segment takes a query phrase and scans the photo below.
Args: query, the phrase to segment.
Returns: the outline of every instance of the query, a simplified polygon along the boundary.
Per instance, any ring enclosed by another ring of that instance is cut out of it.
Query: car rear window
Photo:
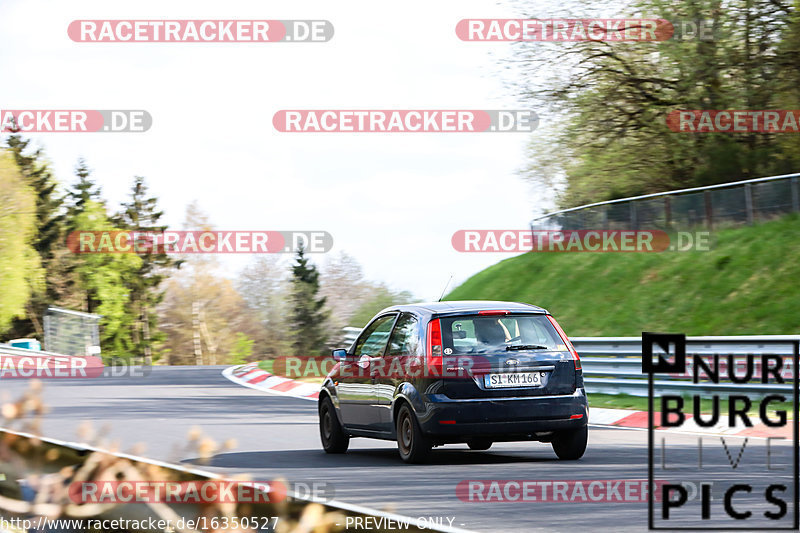
[[[568,351],[566,347],[555,329],[544,314],[517,314],[500,316],[492,315],[488,316],[472,315],[457,317],[444,317],[440,318],[445,355],[456,354],[483,353],[514,345],[531,345],[542,346],[551,351]]]

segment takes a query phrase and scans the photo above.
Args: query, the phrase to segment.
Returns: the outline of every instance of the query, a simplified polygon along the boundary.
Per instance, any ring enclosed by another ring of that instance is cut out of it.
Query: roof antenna
[[[452,280],[453,276],[453,274],[452,273],[446,284],[439,299],[436,301],[441,302],[443,297],[444,297],[445,293],[446,290]]]

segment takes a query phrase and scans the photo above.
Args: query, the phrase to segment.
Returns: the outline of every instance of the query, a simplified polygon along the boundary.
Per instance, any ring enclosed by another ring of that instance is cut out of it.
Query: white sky
[[[111,207],[125,199],[134,175],[144,175],[171,225],[180,226],[186,204],[196,199],[220,230],[327,230],[334,236],[334,251],[345,250],[363,264],[367,277],[427,299],[437,299],[450,274],[455,274],[451,287],[509,254],[466,254],[453,251],[450,238],[457,229],[521,229],[527,227],[538,198],[516,173],[525,163],[524,149],[531,136],[523,133],[498,134],[418,133],[414,134],[276,133],[270,120],[279,109],[520,109],[518,101],[502,81],[498,59],[509,57],[510,43],[461,42],[455,35],[455,25],[461,18],[510,18],[518,15],[504,4],[470,0],[410,0],[393,6],[373,1],[116,1],[0,0],[0,109],[146,109],[153,116],[153,126],[147,133],[33,134],[35,142],[44,146],[61,182],[70,182],[77,157],[86,158]],[[278,19],[328,19],[336,32],[329,43],[131,43],[76,43],[69,40],[66,27],[74,19],[120,19],[205,18]],[[240,257],[227,261],[232,270],[244,265]]]

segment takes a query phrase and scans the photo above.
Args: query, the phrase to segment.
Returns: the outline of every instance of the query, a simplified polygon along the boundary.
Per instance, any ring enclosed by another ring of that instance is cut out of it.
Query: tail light
[[[426,364],[429,371],[434,375],[441,376],[443,371],[443,359],[442,361],[443,351],[442,340],[440,322],[438,318],[429,322],[427,330],[427,341]]]
[[[551,315],[547,315],[547,317],[558,333],[561,338],[564,342],[567,348],[573,356],[575,368],[577,370],[581,370],[582,368],[579,356],[577,352],[561,327]]]

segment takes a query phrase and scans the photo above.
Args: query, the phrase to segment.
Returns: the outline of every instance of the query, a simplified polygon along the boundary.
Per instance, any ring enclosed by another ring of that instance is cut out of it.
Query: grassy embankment
[[[554,314],[570,336],[638,336],[643,331],[680,332],[693,335],[800,334],[800,217],[789,217],[749,227],[713,232],[710,251],[647,253],[528,253],[504,260],[476,274],[446,296],[445,300],[503,300],[527,302],[544,307]],[[646,399],[629,396],[590,394],[590,402],[593,406],[646,409]]]

